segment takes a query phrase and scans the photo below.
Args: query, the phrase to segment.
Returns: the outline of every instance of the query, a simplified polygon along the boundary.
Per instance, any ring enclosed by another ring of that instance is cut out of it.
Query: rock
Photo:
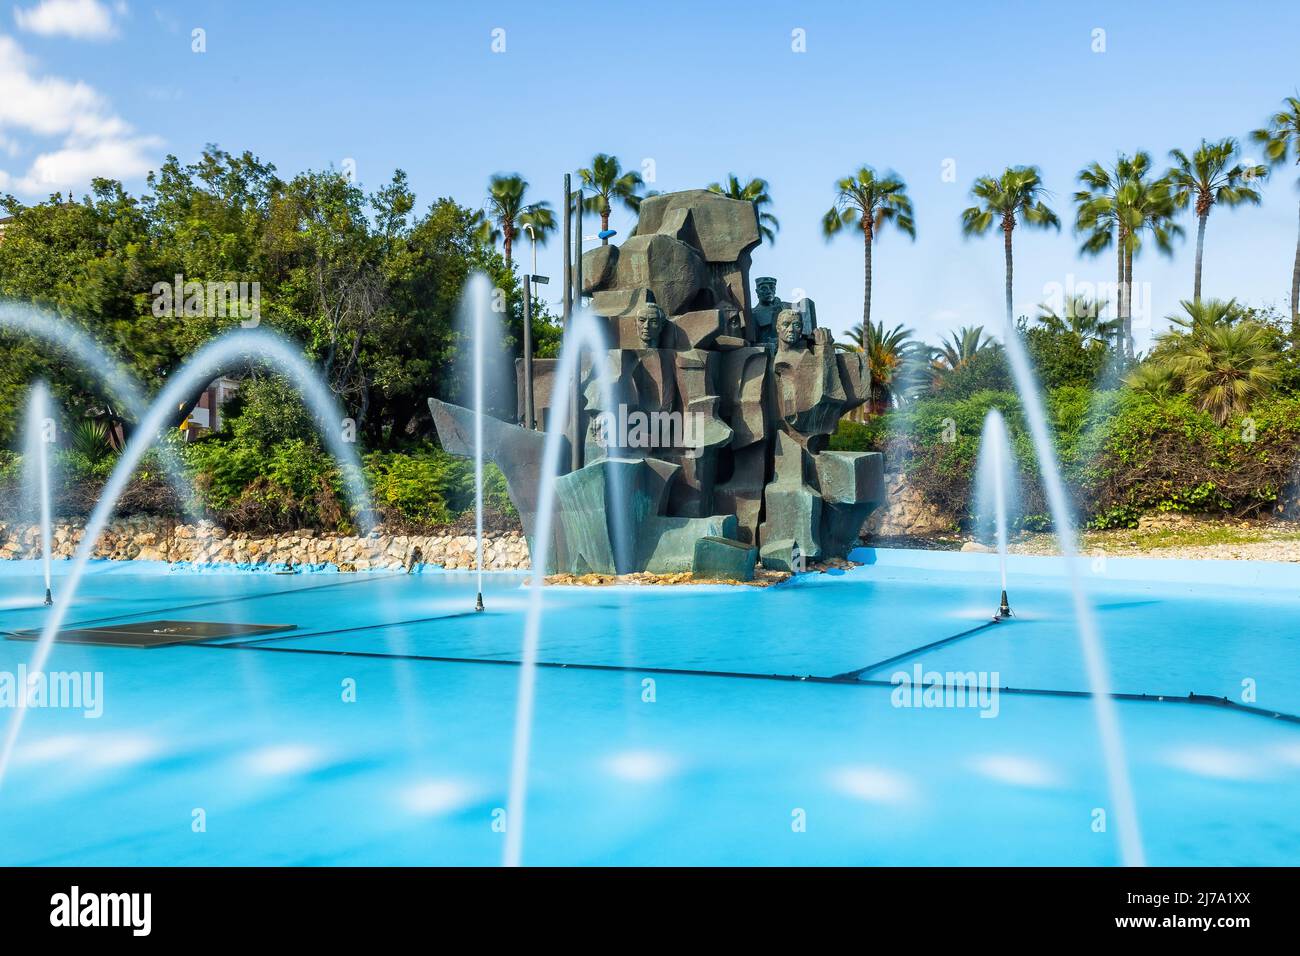
[[[695,543],[692,573],[695,578],[748,581],[754,578],[758,549],[742,542],[721,537],[707,536],[697,539]]]

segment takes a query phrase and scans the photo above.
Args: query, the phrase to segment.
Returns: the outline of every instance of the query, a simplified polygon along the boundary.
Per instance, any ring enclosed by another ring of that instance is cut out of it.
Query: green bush
[[[1297,443],[1300,439],[1300,397],[1277,395],[1255,405],[1250,412],[1221,426],[1207,413],[1197,410],[1185,395],[1161,400],[1126,392],[1117,401],[1094,460],[1088,465],[1086,477],[1096,527],[1134,526],[1141,514],[1155,512],[1215,513],[1248,516],[1269,509],[1295,480]]]

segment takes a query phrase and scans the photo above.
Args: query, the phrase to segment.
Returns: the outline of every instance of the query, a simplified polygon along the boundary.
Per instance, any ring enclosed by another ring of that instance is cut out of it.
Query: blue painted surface
[[[1094,832],[1095,811],[1108,801],[1089,700],[1002,693],[992,720],[973,708],[897,708],[890,687],[647,672],[643,668],[831,678],[979,626],[996,604],[996,564],[982,555],[879,551],[862,555],[873,563],[843,574],[802,577],[776,588],[549,588],[540,660],[627,670],[541,669],[524,860],[536,864],[1114,864],[1116,827]],[[189,573],[156,565],[95,563],[68,618],[70,624],[171,618],[298,625],[252,649],[55,647],[51,669],[103,673],[104,716],[89,720],[73,709],[32,710],[0,797],[0,864],[497,864],[503,847],[493,813],[505,803],[518,667],[415,658],[518,659],[525,599],[521,574],[489,574],[484,615],[473,615],[473,575]],[[1181,696],[1191,692],[1240,698],[1251,680],[1261,706],[1300,714],[1300,646],[1293,566],[1119,561],[1084,566],[1117,691]],[[1118,704],[1149,862],[1156,864],[1291,864],[1300,855],[1300,725],[1212,706],[1123,700]],[[898,671],[988,672],[999,685],[1046,690],[1086,690],[1060,562],[1025,558],[1012,561],[1011,599],[1020,617],[863,675],[885,681]],[[39,626],[39,569],[31,563],[0,563],[0,629]],[[30,642],[2,641],[0,672],[15,672],[34,650]],[[203,810],[206,832],[192,831],[195,810]],[[355,682],[356,703],[343,702],[346,681]]]

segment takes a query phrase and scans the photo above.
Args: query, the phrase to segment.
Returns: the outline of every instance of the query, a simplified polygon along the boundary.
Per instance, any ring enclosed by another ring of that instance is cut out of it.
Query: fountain
[[[330,391],[292,343],[263,330],[236,330],[208,343],[176,372],[150,406],[123,451],[98,500],[75,553],[65,585],[39,637],[27,673],[43,673],[57,635],[71,605],[95,545],[142,457],[157,439],[180,402],[234,366],[256,363],[269,364],[292,379],[317,419],[328,448],[341,469],[360,524],[373,526],[373,513],[356,450],[343,436],[342,417]],[[27,710],[22,696],[9,722],[0,756],[0,787],[4,780]]]
[[[568,397],[573,391],[565,385],[581,372],[581,358],[585,350],[594,357],[593,366],[599,390],[607,403],[613,400],[613,381],[598,359],[605,354],[606,343],[601,325],[586,311],[576,313],[570,323],[555,370],[553,399],[541,458],[530,559],[529,600],[526,612],[507,809],[507,828],[503,863],[507,866],[520,866],[522,859],[528,766],[534,705],[535,676],[542,617],[544,580],[551,557],[552,524],[556,514],[557,482],[567,445],[566,432],[571,412]],[[621,469],[615,460],[607,460],[606,468]]]
[[[472,370],[474,422],[474,469],[477,591],[475,609],[479,613],[484,610],[483,595],[483,486],[484,476],[483,472],[484,350],[489,334],[489,284],[485,275],[476,272],[469,278],[462,302],[462,324],[470,333],[472,340],[473,365]],[[495,330],[494,342],[499,340],[500,328]]]
[[[1052,519],[1068,580],[1090,691],[1090,696],[1102,746],[1109,792],[1119,826],[1119,842],[1122,862],[1128,866],[1143,866],[1145,862],[1136,806],[1129,777],[1115,702],[1112,696],[1104,650],[1093,610],[1084,593],[1079,567],[1077,535],[1038,385],[1027,355],[1008,311],[1004,332],[1005,349],[1035,449]]]
[[[45,589],[44,604],[49,607],[53,604],[51,567],[52,559],[52,538],[48,448],[53,439],[51,428],[50,401],[48,386],[43,382],[38,382],[32,388],[27,414],[24,457],[26,462],[28,500],[35,499],[39,504],[39,523],[41,531],[41,554]]]
[[[103,347],[76,325],[59,315],[20,303],[0,300],[0,330],[18,333],[38,340],[51,349],[68,354],[83,368],[94,373],[106,388],[110,396],[120,402],[128,414],[139,423],[148,406],[138,381],[126,368],[108,356]],[[193,501],[185,471],[173,448],[165,445],[162,450],[162,465],[168,479],[187,518],[196,522],[202,517]]]
[[[976,478],[976,499],[978,526],[982,529],[991,522],[998,554],[1001,585],[1000,605],[993,617],[993,621],[1004,621],[1012,616],[1007,594],[1007,575],[1009,464],[1011,460],[1011,450],[1003,417],[997,409],[990,409],[986,416],[982,432]]]
[[[846,556],[867,516],[883,501],[882,457],[877,453],[831,451],[828,444],[842,415],[869,400],[870,379],[864,354],[838,351],[828,330],[818,326],[813,301],[781,302],[764,292],[757,305],[750,301],[750,252],[761,241],[754,205],[698,189],[649,197],[641,205],[638,226],[622,245],[601,245],[581,257],[582,292],[612,348],[592,358],[592,369],[612,368],[612,397],[603,396],[599,372],[581,369],[576,407],[578,444],[556,486],[556,513],[546,547],[554,568],[574,574],[644,572],[750,579],[760,561],[765,568],[790,572],[796,547],[809,560]],[[500,466],[527,534],[536,549],[536,515],[543,442],[534,430],[477,415],[473,411],[431,398],[430,407],[444,450],[469,457],[480,453]],[[536,359],[532,367],[534,414],[543,420],[559,402],[556,360]],[[527,389],[520,359],[517,421],[527,421]]]

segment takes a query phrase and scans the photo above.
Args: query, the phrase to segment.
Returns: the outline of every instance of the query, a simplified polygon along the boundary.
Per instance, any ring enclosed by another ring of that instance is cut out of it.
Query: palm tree
[[[1148,360],[1134,367],[1124,379],[1126,385],[1133,391],[1160,401],[1170,398],[1175,392],[1178,385],[1177,376],[1170,362],[1158,360]]]
[[[594,194],[584,200],[584,209],[600,214],[602,232],[608,232],[612,201],[621,201],[631,212],[638,212],[642,198],[639,192],[644,186],[642,177],[634,171],[623,172],[619,161],[616,157],[598,152],[593,158],[591,167],[579,169],[578,174],[585,190],[589,190]],[[603,244],[608,244],[608,237],[604,237]]]
[[[1189,347],[1172,360],[1172,371],[1182,379],[1186,391],[1192,395],[1200,408],[1213,415],[1220,425],[1244,411],[1257,399],[1265,395],[1281,378],[1269,330],[1251,321],[1243,321],[1234,324],[1213,326],[1189,338]]]
[[[904,180],[892,171],[879,176],[872,167],[863,165],[854,175],[839,180],[836,185],[837,192],[834,204],[823,217],[823,234],[828,241],[845,229],[855,225],[862,230],[864,245],[864,275],[863,338],[869,337],[872,281],[872,242],[885,225],[891,223],[901,232],[915,240],[915,228],[912,204]]]
[[[1119,319],[1104,320],[1100,317],[1106,306],[1105,302],[1094,300],[1082,295],[1073,295],[1066,298],[1063,304],[1062,315],[1058,315],[1053,308],[1045,304],[1039,306],[1040,314],[1034,318],[1040,325],[1057,333],[1073,335],[1085,348],[1095,341],[1108,346],[1114,339],[1119,326]]]
[[[1252,133],[1252,139],[1263,146],[1266,160],[1275,166],[1284,163],[1290,155],[1294,155],[1296,165],[1300,168],[1300,95],[1285,98],[1283,108],[1270,117],[1269,125]],[[1300,347],[1300,235],[1298,235],[1291,287],[1292,343]]]
[[[1181,303],[1183,314],[1168,317],[1172,328],[1161,337],[1149,361],[1142,366],[1152,368],[1129,382],[1150,394],[1163,395],[1161,382],[1167,379],[1169,385],[1180,385],[1202,410],[1212,414],[1220,425],[1247,409],[1252,402],[1266,394],[1281,377],[1273,330],[1249,318],[1234,300],[1209,299],[1199,302],[1185,300]]]
[[[1118,309],[1123,334],[1122,353],[1129,358],[1134,356],[1134,341],[1132,333],[1132,263],[1135,253],[1141,249],[1143,232],[1150,232],[1160,252],[1172,255],[1172,239],[1182,234],[1182,228],[1171,222],[1175,207],[1172,188],[1167,178],[1150,179],[1147,175],[1151,167],[1151,154],[1139,150],[1132,158],[1120,155],[1113,169],[1107,170],[1095,162],[1080,172],[1078,179],[1086,188],[1074,194],[1079,207],[1076,219],[1076,231],[1088,234],[1080,250],[1095,255],[1115,242],[1117,253]]]
[[[524,203],[528,183],[518,174],[496,174],[490,179],[485,213],[480,226],[480,238],[489,243],[494,243],[499,237],[502,241],[507,269],[512,265],[512,248],[515,237],[526,224],[530,226],[538,244],[544,244],[547,237],[557,226],[554,215],[548,202]]]
[[[732,199],[753,202],[758,217],[760,233],[769,244],[774,243],[776,233],[780,227],[778,219],[764,207],[771,207],[772,202],[767,181],[760,178],[753,178],[742,186],[735,174],[731,172],[728,176],[725,186],[717,182],[709,184],[708,189],[712,192],[720,194]]]
[[[1181,334],[1194,336],[1209,329],[1233,325],[1246,317],[1244,311],[1237,303],[1235,299],[1223,300],[1213,298],[1202,301],[1181,300],[1180,304],[1183,310],[1183,315],[1170,315],[1166,317],[1173,328],[1171,335]]]
[[[1008,334],[1012,334],[1013,316],[1013,231],[1019,221],[1028,226],[1060,229],[1060,221],[1056,215],[1041,199],[1047,193],[1042,185],[1040,171],[1034,166],[1008,167],[1000,177],[982,176],[972,186],[971,195],[979,204],[962,211],[962,229],[965,236],[984,235],[996,222],[1003,230],[1006,271],[1005,280],[1006,324]]]
[[[1268,174],[1264,165],[1247,165],[1234,161],[1238,151],[1237,140],[1226,138],[1213,144],[1203,140],[1190,158],[1180,148],[1170,151],[1175,164],[1166,175],[1172,186],[1175,204],[1180,209],[1193,205],[1197,219],[1197,233],[1193,301],[1199,302],[1201,297],[1203,252],[1206,227],[1211,208],[1217,203],[1230,208],[1246,203],[1257,205],[1262,201],[1259,192],[1250,186],[1250,182]]]
[[[1139,152],[1136,157],[1130,158],[1121,154],[1113,168],[1108,170],[1095,161],[1079,172],[1077,179],[1084,188],[1073,194],[1079,209],[1076,215],[1075,232],[1086,236],[1079,250],[1084,254],[1095,256],[1114,245],[1117,251],[1116,319],[1122,331],[1130,328],[1124,312],[1128,297],[1124,287],[1125,268],[1125,250],[1128,244],[1123,220],[1119,213],[1119,190],[1122,183],[1133,175],[1136,165],[1149,165],[1150,155]]]
[[[887,331],[881,322],[867,325],[865,343],[862,328],[856,326],[848,334],[848,338],[858,351],[865,352],[871,377],[871,398],[869,404],[870,413],[876,415],[881,414],[893,406],[896,396],[894,385],[917,344],[914,340],[912,331],[900,324]]]
[[[1132,358],[1136,352],[1132,329],[1133,259],[1142,247],[1144,234],[1149,232],[1158,251],[1172,257],[1173,249],[1172,239],[1183,234],[1182,227],[1172,221],[1176,209],[1170,181],[1164,177],[1153,179],[1143,175],[1144,170],[1139,170],[1122,184],[1118,196],[1118,205],[1125,235],[1123,293],[1125,301],[1125,339],[1128,357]]]
[[[939,379],[966,366],[981,353],[990,349],[997,349],[1001,347],[992,337],[987,334],[982,326],[967,326],[958,329],[950,333],[948,338],[942,339],[938,348],[933,350],[932,360],[931,364],[935,379]]]

